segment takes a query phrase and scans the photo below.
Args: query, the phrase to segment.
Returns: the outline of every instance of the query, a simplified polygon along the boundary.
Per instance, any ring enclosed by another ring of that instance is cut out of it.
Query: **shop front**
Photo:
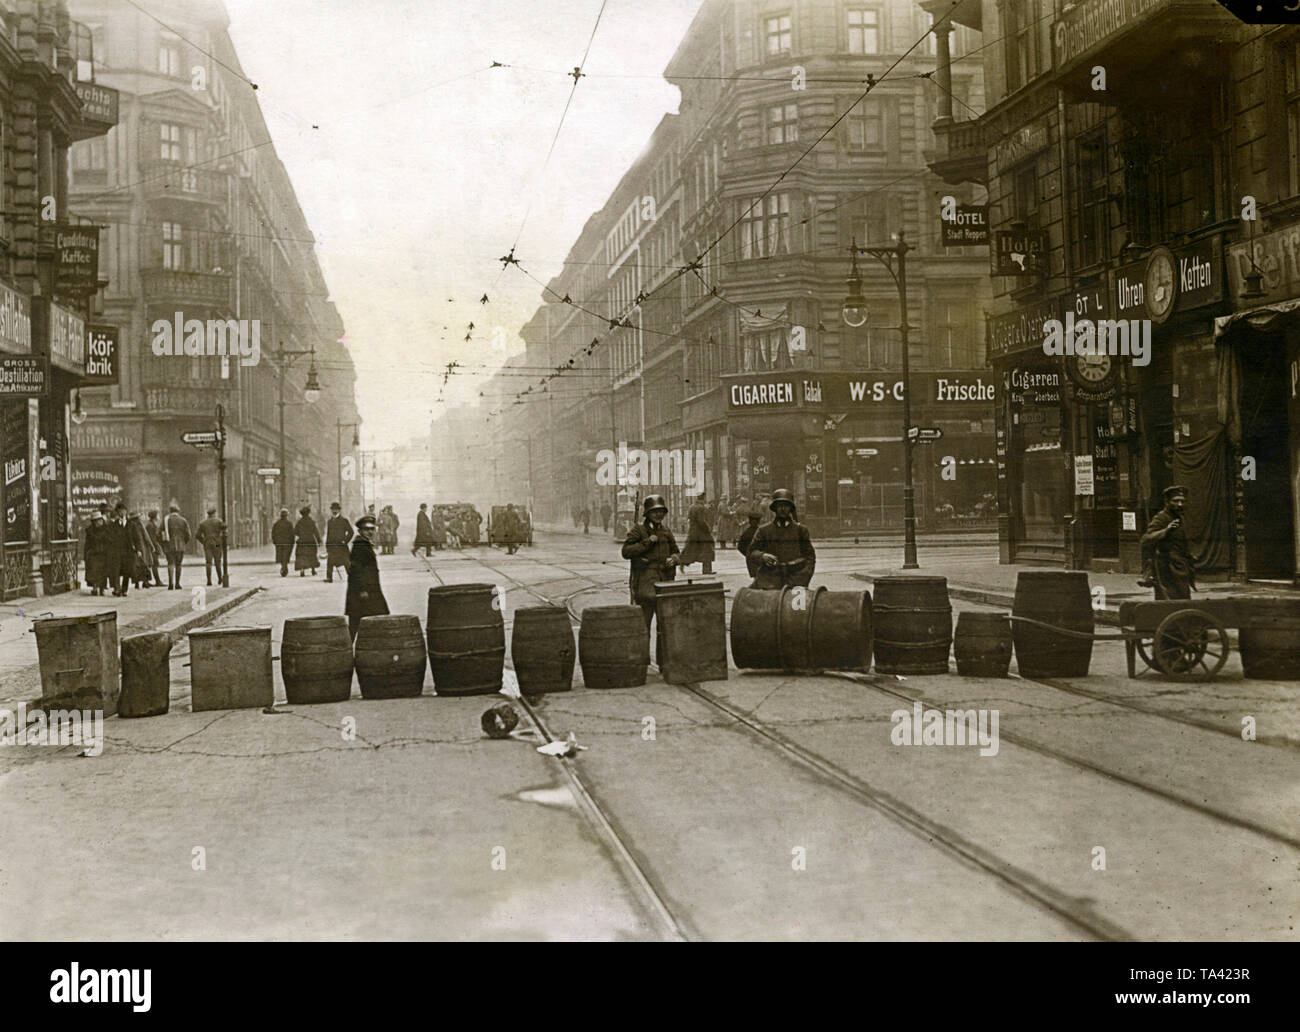
[[[904,384],[895,373],[804,370],[723,376],[728,413],[727,431],[737,494],[757,502],[780,486],[793,491],[800,504],[800,518],[818,533],[830,535],[902,530],[903,520],[904,459],[902,413]],[[918,372],[912,376],[912,420],[919,433],[912,448],[918,524],[928,530],[993,525],[996,483],[993,437],[995,384],[985,371]]]

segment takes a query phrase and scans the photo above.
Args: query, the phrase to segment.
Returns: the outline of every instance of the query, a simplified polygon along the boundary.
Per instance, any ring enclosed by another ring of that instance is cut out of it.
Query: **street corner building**
[[[1188,485],[1187,534],[1199,572],[1205,579],[1295,579],[1300,523],[1300,39],[1297,26],[1245,26],[1214,1],[1145,0],[1139,3],[964,0],[920,6],[989,44],[982,52],[984,105],[946,103],[934,128],[936,156],[930,167],[952,185],[987,188],[990,274],[995,298],[987,322],[987,350],[996,384],[997,497],[1002,562],[1045,561],[1098,570],[1139,571],[1140,537],[1168,485]],[[1048,327],[1071,323],[1108,338],[1108,346],[1044,350]],[[937,82],[968,73],[967,62],[948,46],[946,29],[939,35]]]
[[[177,0],[168,4],[164,25],[115,0],[73,0],[67,5],[78,24],[77,86],[90,110],[112,114],[112,125],[58,153],[58,167],[67,182],[66,200],[80,221],[98,226],[99,280],[88,296],[87,360],[96,366],[77,399],[84,421],[70,428],[70,510],[82,519],[101,502],[121,498],[131,509],[165,509],[174,503],[193,524],[222,496],[216,452],[181,440],[184,433],[212,431],[218,404],[223,408],[226,518],[230,548],[267,545],[279,509],[311,504],[318,513],[338,499],[348,515],[362,512],[360,482],[343,471],[357,468],[356,432],[360,424],[354,402],[355,368],[316,256],[312,236],[229,36],[227,11],[219,0]],[[157,346],[161,325],[169,327],[164,346]]]
[[[433,432],[491,477],[497,498],[526,483],[539,520],[565,525],[573,513],[611,508],[615,533],[637,521],[641,497],[663,494],[674,530],[683,534],[693,498],[755,504],[777,487],[791,489],[814,536],[901,527],[905,479],[900,291],[895,272],[865,254],[857,255],[866,305],[865,323],[851,326],[841,315],[854,248],[888,247],[906,240],[911,419],[919,433],[913,451],[918,522],[927,529],[996,525],[994,415],[999,387],[985,363],[983,311],[992,301],[977,184],[949,185],[927,168],[944,95],[921,73],[934,73],[937,44],[928,14],[909,0],[864,4],[705,0],[664,72],[681,93],[680,113],[665,115],[602,209],[591,216],[521,335],[526,347],[488,384],[476,415],[447,414]],[[678,475],[676,462],[652,464],[649,479],[629,468],[608,484],[600,456],[638,451],[661,456],[704,456],[703,481]],[[967,59],[948,85],[966,104],[983,105],[982,67]],[[520,397],[524,368],[557,370],[559,375]],[[949,196],[971,224],[954,234],[940,215]],[[957,50],[978,47],[979,31],[958,27]],[[862,82],[891,74],[864,98]],[[797,159],[820,137],[813,161]],[[452,495],[476,489],[467,479]]]

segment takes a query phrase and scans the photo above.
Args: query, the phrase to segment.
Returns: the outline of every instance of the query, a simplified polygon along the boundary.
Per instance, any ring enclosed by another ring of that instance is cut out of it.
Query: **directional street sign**
[[[256,469],[257,475],[272,479],[279,476],[281,472],[280,467],[264,467]]]
[[[909,436],[921,443],[937,441],[943,437],[943,431],[939,428],[911,428],[909,431]]]
[[[218,431],[195,431],[182,433],[181,438],[184,443],[200,446],[214,446],[220,442],[221,436]]]

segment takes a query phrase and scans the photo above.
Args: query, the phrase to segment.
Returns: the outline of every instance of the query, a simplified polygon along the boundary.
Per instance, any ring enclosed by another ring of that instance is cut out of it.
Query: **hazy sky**
[[[364,447],[389,447],[427,429],[450,360],[466,365],[447,384],[444,403],[472,400],[505,356],[491,346],[492,328],[503,326],[518,350],[517,331],[536,309],[542,288],[514,268],[502,273],[500,261],[524,225],[515,256],[544,283],[556,274],[587,218],[600,208],[666,111],[677,111],[678,93],[661,74],[699,6],[701,0],[607,0],[581,80],[548,165],[543,165],[573,81],[565,73],[580,63],[601,6],[598,0],[226,0],[232,37],[247,77],[257,83],[264,116],[316,240],[319,258],[356,364]],[[476,341],[463,342],[470,320]],[[494,60],[516,67],[489,69]]]

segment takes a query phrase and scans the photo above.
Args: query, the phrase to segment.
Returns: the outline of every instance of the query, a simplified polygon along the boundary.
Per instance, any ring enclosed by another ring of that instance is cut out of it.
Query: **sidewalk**
[[[955,547],[983,544],[993,546],[993,553],[996,561],[997,530],[919,532],[917,536],[918,543],[929,548]],[[822,538],[814,535],[813,540],[816,548],[849,549],[862,545],[898,542],[901,549],[901,534],[896,531],[879,531]],[[597,524],[592,526],[589,534],[584,535],[581,527],[574,528],[570,525],[562,525],[538,523],[535,530],[540,533],[574,537],[582,537],[621,542],[622,536],[615,536],[613,531],[603,532]],[[681,548],[686,544],[686,531],[672,530]],[[734,548],[736,539],[728,537],[727,548]],[[715,537],[715,547],[722,548]]]
[[[1017,580],[1020,572],[1058,568],[1049,566],[1024,564],[999,564],[996,546],[991,546],[986,554],[944,557],[942,565],[927,564],[922,553],[920,574],[939,574],[947,577],[950,597],[1012,609]],[[1098,623],[1117,625],[1119,603],[1126,601],[1149,601],[1154,599],[1152,589],[1139,586],[1137,573],[1108,573],[1086,571],[1090,588],[1105,588],[1105,608],[1095,610]],[[1298,591],[1280,586],[1234,582],[1218,582],[1200,586],[1192,600],[1238,596],[1296,598]],[[904,575],[910,572],[894,568],[877,568],[850,575],[871,584],[879,577]]]
[[[132,589],[126,597],[93,596],[84,588],[53,596],[18,600],[0,605],[0,702],[37,699],[41,694],[38,651],[33,626],[36,619],[47,617],[74,617],[116,610],[118,637],[150,630],[165,630],[177,635],[207,624],[258,592],[260,587],[244,584],[225,588],[203,586],[201,568],[194,583],[177,592],[161,588]]]

